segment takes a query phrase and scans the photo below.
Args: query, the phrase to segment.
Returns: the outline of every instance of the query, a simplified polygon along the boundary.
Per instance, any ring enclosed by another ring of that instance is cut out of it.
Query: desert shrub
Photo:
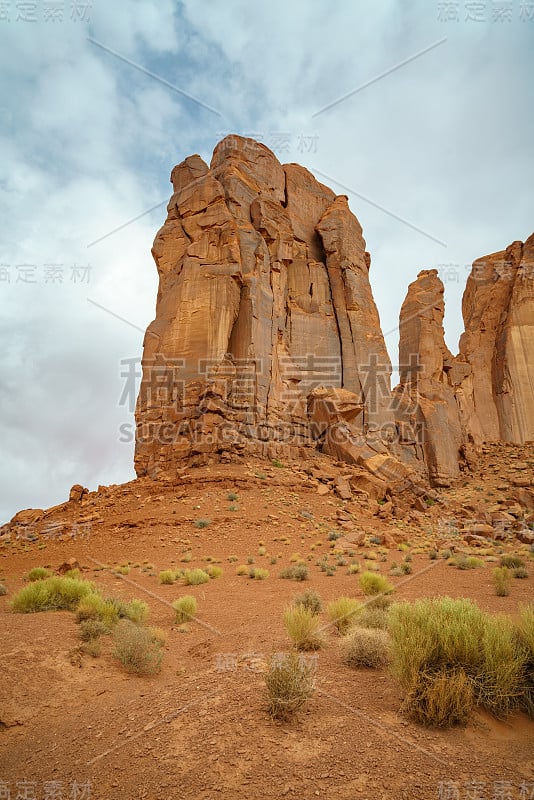
[[[24,587],[12,598],[11,607],[14,612],[23,613],[30,613],[51,610],[74,610],[82,598],[94,592],[94,585],[87,581],[55,576],[32,582]]]
[[[479,559],[471,556],[460,555],[456,560],[456,567],[461,570],[466,570],[478,568],[483,566],[483,562]]]
[[[165,645],[168,639],[168,635],[166,631],[159,627],[150,627],[150,632],[153,638],[161,644],[162,646]]]
[[[119,616],[119,612],[117,606],[112,600],[102,598],[98,593],[93,593],[83,598],[78,605],[76,611],[76,618],[77,622],[82,623],[89,620],[103,624],[109,630],[118,622]]]
[[[438,554],[436,550],[434,549],[430,549],[428,553],[429,559],[432,560],[436,560],[438,556]]]
[[[194,526],[199,529],[203,529],[208,527],[211,523],[211,520],[207,519],[198,519],[194,521]]]
[[[513,578],[520,579],[525,579],[529,577],[529,573],[526,567],[517,567],[512,570],[512,574]]]
[[[128,575],[130,572],[130,566],[126,564],[127,565],[121,565],[115,568],[115,572],[121,575]]]
[[[93,638],[84,642],[84,643],[81,647],[81,651],[86,654],[92,656],[90,657],[96,658],[100,656],[102,651],[101,643],[98,638]]]
[[[169,570],[164,570],[159,573],[159,581],[161,584],[165,584],[169,585],[174,583],[175,579],[175,574],[174,570],[167,569]]]
[[[261,556],[265,556],[267,551],[265,547],[266,546],[259,546],[258,551],[258,555]]]
[[[500,559],[500,563],[501,567],[506,567],[511,569],[525,566],[523,559],[520,556],[512,554],[503,554]]]
[[[518,647],[517,634],[512,620],[508,617],[500,615],[492,617],[487,616],[482,641],[482,662],[478,673],[475,678],[477,699],[480,704],[497,716],[503,717],[520,706],[523,692],[524,670],[528,655],[523,648]]]
[[[399,570],[401,575],[407,575],[412,574],[413,570],[412,566],[409,562],[405,561],[400,564]]]
[[[417,722],[433,727],[447,728],[457,724],[462,724],[468,721],[474,706],[474,690],[472,681],[461,667],[455,667],[451,669],[442,668],[431,674],[422,673],[418,682],[409,689],[404,701],[404,707]]]
[[[199,568],[197,568],[190,570],[186,570],[184,573],[184,581],[185,585],[197,585],[209,582],[210,578],[207,572]]]
[[[234,502],[238,500],[239,498],[237,493],[230,492],[229,494],[228,492],[226,499],[231,502]]]
[[[63,577],[69,578],[78,579],[81,577],[81,573],[79,568],[74,568],[67,570],[63,575]]]
[[[221,567],[215,565],[211,565],[205,570],[209,577],[209,578],[214,579],[221,577],[223,573],[223,571]]]
[[[256,580],[263,580],[269,577],[269,571],[266,569],[257,567],[253,567],[249,572],[249,577],[250,577]]]
[[[113,635],[114,643],[113,656],[118,659],[127,672],[140,675],[151,675],[160,671],[163,655],[161,643],[155,638],[151,631],[126,619],[122,619],[116,627]]]
[[[534,604],[520,606],[519,613],[519,620],[517,626],[517,633],[519,645],[525,653],[524,678],[524,688],[521,703],[522,707],[529,716],[534,719]]]
[[[386,631],[366,628],[355,627],[341,640],[341,649],[343,661],[353,667],[361,666],[379,668],[387,664],[390,658],[390,637]]]
[[[49,577],[52,575],[52,571],[50,569],[43,567],[35,567],[29,571],[26,577],[28,581],[33,582],[37,580],[41,580]]]
[[[390,585],[385,577],[381,575],[366,571],[361,574],[359,578],[360,587],[365,595],[371,595],[389,593],[393,591],[393,587]]]
[[[348,575],[351,575],[356,574],[360,572],[360,564],[356,563],[351,563],[353,564],[349,564],[347,572]]]
[[[329,603],[327,607],[327,614],[329,619],[335,626],[340,634],[343,635],[349,630],[360,608],[360,604],[356,599],[344,596],[337,599]]]
[[[389,612],[387,608],[380,608],[366,605],[361,608],[355,620],[355,623],[358,627],[363,628],[386,630],[388,626]]]
[[[493,579],[497,596],[508,596],[510,593],[510,585],[512,573],[508,567],[502,566],[503,567],[498,567],[493,570]]]
[[[81,621],[79,628],[79,634],[82,641],[87,642],[98,639],[101,635],[106,635],[110,633],[110,628],[98,619],[92,619],[88,618]]]
[[[295,650],[287,653],[277,653],[271,657],[265,676],[265,681],[267,692],[269,714],[276,719],[286,720],[303,706],[314,693],[313,669]]]
[[[320,614],[323,607],[322,600],[319,594],[313,590],[306,590],[306,591],[296,596],[293,600],[293,606],[301,606],[316,614]]]
[[[389,627],[392,638],[393,671],[405,692],[405,708],[417,719],[427,724],[442,726],[465,721],[476,702],[498,716],[504,716],[514,709],[525,703],[525,689],[529,660],[527,638],[522,634],[524,619],[529,630],[529,611],[522,616],[517,627],[508,617],[486,615],[472,601],[464,599],[456,600],[444,597],[394,605],[391,610]],[[532,617],[532,640],[534,644],[534,611]]]
[[[145,602],[138,599],[133,599],[130,601],[126,601],[121,598],[110,598],[110,602],[117,608],[118,612],[119,618],[129,620],[136,624],[144,624],[148,620],[150,611],[148,606]]]
[[[248,575],[249,571],[249,567],[248,566],[243,564],[243,565],[238,566],[236,569],[236,574],[239,576]]]
[[[280,572],[280,578],[288,579],[298,581],[303,581],[308,579],[308,569],[307,565],[303,564],[296,564],[296,565],[287,567]]]
[[[171,603],[176,613],[176,623],[183,623],[191,620],[195,616],[197,609],[197,602],[194,596],[189,595],[185,595]]]
[[[310,610],[302,606],[289,607],[284,613],[283,618],[284,624],[289,635],[298,650],[309,651],[320,649],[324,643],[324,635],[320,626],[320,618]]]
[[[0,596],[5,596],[8,592],[8,590],[6,586],[2,583],[0,583]]]

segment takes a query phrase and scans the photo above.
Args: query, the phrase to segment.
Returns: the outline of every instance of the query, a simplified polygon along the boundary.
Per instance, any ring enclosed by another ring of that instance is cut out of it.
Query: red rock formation
[[[505,250],[475,261],[465,289],[463,304],[465,331],[460,340],[460,354],[454,359],[445,344],[442,324],[444,311],[443,286],[435,270],[421,272],[409,289],[400,314],[400,384],[394,391],[402,459],[420,471],[424,467],[435,485],[446,485],[458,475],[458,466],[470,445],[479,446],[482,442],[505,441],[521,444],[534,439],[534,234],[525,243],[515,242]]]
[[[273,456],[303,455],[303,448],[320,444],[325,432],[314,388],[343,389],[342,406],[351,410],[350,431],[366,438],[371,431],[394,427],[390,404],[390,365],[368,279],[369,259],[359,223],[349,209],[346,196],[337,197],[300,165],[281,165],[269,148],[252,140],[230,135],[217,145],[209,168],[198,155],[190,157],[172,170],[173,193],[166,222],[155,238],[153,253],[160,279],[155,320],[149,326],[144,341],[143,378],[136,411],[137,433],[135,464],[138,476],[178,465],[184,459],[197,464],[209,457],[232,458],[247,451]]]
[[[449,485],[451,480],[458,476],[460,452],[463,439],[458,410],[454,392],[448,382],[447,375],[453,362],[453,356],[445,345],[443,325],[444,309],[444,288],[436,270],[426,270],[419,273],[417,280],[410,284],[406,298],[401,308],[399,328],[400,333],[399,352],[400,385],[395,390],[400,428],[411,432],[411,438],[404,433],[401,450],[403,459],[414,466],[423,460],[433,485]]]
[[[506,249],[475,261],[467,283],[462,306],[465,329],[460,341],[459,363],[469,365],[471,371],[457,383],[457,393],[465,428],[475,443],[503,440],[520,444],[534,439],[534,233],[525,243],[515,242]]]

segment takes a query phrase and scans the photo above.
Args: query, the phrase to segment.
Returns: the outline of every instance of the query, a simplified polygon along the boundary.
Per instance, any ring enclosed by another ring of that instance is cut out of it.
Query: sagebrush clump
[[[140,626],[128,620],[124,619],[117,624],[113,636],[114,645],[113,656],[118,659],[126,671],[132,674],[143,675],[151,675],[160,672],[163,655],[163,650],[161,642],[149,629]]]
[[[416,719],[425,724],[437,726],[449,726],[468,719],[475,705],[479,704],[498,716],[506,716],[509,712],[526,704],[529,655],[518,628],[508,617],[487,615],[471,600],[443,597],[393,605],[390,611],[389,628],[392,639],[392,671],[399,681],[405,694],[404,708]]]
[[[320,619],[317,615],[307,608],[301,605],[288,608],[284,613],[283,619],[286,629],[295,646],[298,650],[309,651],[318,650],[323,646],[325,639],[321,626]]]
[[[347,664],[353,667],[365,667],[378,668],[384,666],[389,662],[391,646],[389,634],[384,630],[354,627],[349,632],[341,641],[342,658]]]
[[[350,628],[360,608],[360,603],[353,598],[343,596],[329,603],[327,607],[327,613],[328,617],[341,635],[345,634]]]
[[[267,692],[269,713],[274,719],[286,720],[306,704],[313,694],[314,688],[314,673],[312,668],[295,650],[287,653],[277,653],[270,658],[265,676],[265,681]]]
[[[176,622],[180,624],[192,620],[196,614],[197,610],[197,603],[196,598],[190,595],[184,595],[173,602],[172,605],[176,613]]]

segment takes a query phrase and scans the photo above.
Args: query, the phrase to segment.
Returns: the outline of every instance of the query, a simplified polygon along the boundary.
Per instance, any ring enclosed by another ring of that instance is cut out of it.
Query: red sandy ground
[[[93,512],[95,517],[88,540],[4,544],[0,549],[0,574],[10,593],[0,599],[2,634],[0,708],[0,781],[0,797],[23,798],[115,798],[255,800],[262,798],[416,799],[445,798],[534,798],[534,722],[519,713],[502,722],[480,712],[467,727],[443,731],[424,729],[402,716],[400,690],[387,670],[353,670],[341,662],[337,633],[329,628],[327,645],[318,655],[317,689],[307,708],[288,723],[272,721],[267,712],[262,670],[265,656],[289,648],[281,614],[294,595],[312,587],[327,601],[345,594],[361,596],[357,578],[342,567],[330,578],[314,562],[331,548],[327,532],[335,527],[336,509],[345,506],[333,493],[321,498],[312,482],[297,470],[257,463],[196,469],[174,486],[144,479],[93,494],[83,511],[69,503],[50,518],[73,520]],[[78,627],[71,612],[15,614],[9,610],[9,597],[24,584],[24,576],[32,566],[58,565],[72,557],[82,565],[84,575],[110,594],[145,599],[151,608],[151,624],[163,628],[168,635],[162,672],[154,677],[128,676],[111,656],[111,641],[105,636],[103,654],[96,659],[79,652]],[[366,512],[356,523],[356,531],[403,533],[413,552],[413,575],[391,579],[397,600],[444,594],[474,598],[485,611],[515,613],[519,603],[534,599],[534,561],[527,580],[514,580],[510,597],[496,597],[491,577],[492,561],[475,570],[459,571],[441,558],[431,562],[426,552],[436,539],[440,519],[475,501],[491,503],[503,479],[502,468],[481,464],[481,472],[468,478],[461,488],[442,492],[449,508],[437,504],[413,522],[383,521]],[[220,561],[224,575],[201,586],[159,585],[159,570],[206,565],[207,555]],[[304,584],[278,578],[294,552],[308,558],[311,544],[319,542],[309,563],[310,579]],[[198,599],[198,620],[184,627],[176,626],[170,601],[187,592]],[[406,554],[395,549],[385,553],[370,543],[355,549],[360,564],[366,551],[376,550],[382,573],[387,575],[392,561],[401,562]],[[271,573],[264,582],[236,576],[236,568],[251,556]],[[146,571],[133,565],[127,576],[118,576],[109,568],[124,563],[154,565]],[[510,538],[503,551],[527,553],[528,548]],[[228,492],[239,494],[238,510],[229,512]],[[209,527],[198,530],[192,522],[203,517],[211,520]],[[190,565],[179,561],[188,548],[194,553]],[[275,566],[269,563],[272,555],[282,555]],[[298,513],[303,510],[313,515],[311,521]],[[262,542],[268,555],[257,555]]]

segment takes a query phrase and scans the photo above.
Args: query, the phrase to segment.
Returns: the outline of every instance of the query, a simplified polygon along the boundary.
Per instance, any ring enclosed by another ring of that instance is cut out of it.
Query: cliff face
[[[470,446],[478,446],[483,442],[504,441],[519,444],[534,440],[534,234],[525,243],[515,242],[505,250],[476,260],[468,279],[463,299],[464,333],[461,338],[459,355],[454,358],[445,345],[442,324],[444,311],[443,286],[435,271],[422,271],[410,286],[400,314],[400,385],[393,391],[397,402],[397,420],[400,431],[407,430],[412,434],[401,439],[401,458],[417,467],[423,460],[432,483],[445,485],[458,476],[459,465]]]
[[[405,435],[401,441],[401,457],[416,467],[425,466],[432,483],[436,485],[448,485],[452,479],[459,475],[459,459],[463,436],[454,391],[448,381],[448,375],[454,360],[444,341],[443,319],[444,315],[444,288],[436,270],[421,271],[416,280],[410,285],[400,313],[399,334],[399,357],[400,385],[394,390],[397,401],[397,418],[400,429],[410,431],[411,439]]]
[[[461,338],[459,360],[471,366],[470,375],[461,382],[459,399],[466,430],[475,443],[501,440],[521,444],[534,438],[534,234],[525,243],[515,242],[505,250],[476,260],[467,282],[462,305],[465,331]]]
[[[156,317],[147,330],[144,343],[142,383],[136,409],[137,433],[135,463],[137,475],[154,474],[187,464],[203,464],[213,458],[230,461],[250,452],[272,458],[304,458],[311,448],[318,448],[338,459],[360,465],[398,485],[408,484],[415,472],[437,485],[446,485],[456,478],[470,447],[498,439],[518,443],[534,439],[534,236],[475,262],[465,290],[463,305],[465,329],[456,358],[445,347],[443,286],[435,270],[421,272],[409,289],[400,314],[400,385],[390,392],[391,369],[369,280],[370,259],[359,222],[349,209],[346,196],[337,196],[298,164],[281,165],[269,148],[253,140],[230,135],[215,147],[210,167],[196,154],[172,169],[173,190],[165,223],[156,236],[152,252],[160,275]]]
[[[136,409],[137,433],[135,464],[138,475],[171,467],[186,459],[199,464],[212,454],[226,459],[247,452],[281,457],[302,454],[302,448],[323,443],[329,425],[350,422],[352,432],[367,436],[370,430],[395,427],[390,406],[390,366],[368,277],[369,261],[360,224],[348,208],[347,197],[337,196],[298,164],[281,165],[269,148],[252,140],[230,135],[216,147],[209,169],[199,156],[192,156],[172,170],[173,191],[165,223],[155,238],[153,253],[160,279],[156,317],[147,330],[144,344],[142,384]]]

